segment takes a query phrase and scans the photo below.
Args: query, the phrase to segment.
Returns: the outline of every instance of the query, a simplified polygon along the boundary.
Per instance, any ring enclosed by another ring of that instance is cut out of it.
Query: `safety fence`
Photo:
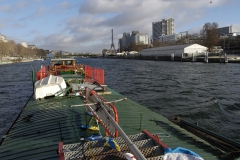
[[[42,67],[37,73],[36,76],[36,80],[39,80],[48,76],[48,72],[46,71],[46,67],[48,66],[46,66]]]
[[[50,74],[53,75],[58,76],[56,75],[61,74],[57,71],[69,71],[70,68],[73,72],[75,68],[80,74],[82,69],[82,65],[79,65],[74,68],[69,66],[57,66],[62,68],[61,69],[57,69],[56,66],[45,66],[40,69],[37,73],[36,76],[36,80],[39,80],[46,77],[50,75]],[[102,85],[104,84],[104,70],[102,69],[96,68],[92,69],[92,67],[87,65],[84,65],[85,80],[89,82],[94,82],[94,81]]]
[[[93,78],[92,75],[92,67],[90,66],[85,65],[85,78],[91,78],[89,79]]]
[[[104,70],[103,69],[95,68],[94,69],[94,80],[96,81],[100,84],[104,84]]]
[[[104,83],[104,71],[103,69],[95,68],[93,70],[91,66],[89,66],[85,65],[85,80],[90,82],[95,81],[98,83],[103,85]]]

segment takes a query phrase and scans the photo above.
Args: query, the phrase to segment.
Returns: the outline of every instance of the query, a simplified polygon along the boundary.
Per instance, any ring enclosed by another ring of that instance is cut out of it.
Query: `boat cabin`
[[[51,62],[54,67],[55,65],[58,66],[62,65],[65,66],[71,66],[69,65],[74,66],[75,66],[76,62],[76,60],[74,59],[52,59]]]
[[[76,60],[72,58],[64,58],[62,59],[52,59],[51,62],[50,71],[59,72],[63,73],[64,72],[68,72],[72,73],[77,71],[78,69],[77,65],[76,64]]]

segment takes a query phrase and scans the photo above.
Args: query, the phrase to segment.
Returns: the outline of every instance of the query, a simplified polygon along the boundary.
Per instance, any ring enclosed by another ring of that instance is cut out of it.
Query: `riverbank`
[[[22,60],[8,60],[0,61],[0,65],[10,64],[14,63],[25,62],[31,62],[35,60],[31,59],[27,59],[23,58]]]
[[[0,65],[9,64],[13,63],[11,62],[13,61],[0,61]]]
[[[129,59],[142,60],[146,60],[163,61],[173,61],[190,62],[199,62],[216,63],[240,63],[240,54],[229,54],[225,56],[227,57],[223,56],[225,55],[219,56],[208,56],[207,62],[206,59],[204,56],[194,57],[182,57],[174,56],[176,57],[170,56],[152,56],[154,55],[148,56],[135,55],[121,56],[109,56],[104,58],[119,59]]]

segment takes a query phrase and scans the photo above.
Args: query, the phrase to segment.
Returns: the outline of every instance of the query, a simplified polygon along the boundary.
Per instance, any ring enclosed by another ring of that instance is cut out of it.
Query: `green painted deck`
[[[59,159],[57,152],[59,142],[61,141],[65,144],[76,143],[80,142],[80,137],[87,137],[90,133],[85,130],[80,129],[80,125],[85,123],[84,107],[69,107],[72,105],[81,104],[85,103],[82,97],[63,97],[61,98],[52,98],[36,101],[32,97],[23,110],[20,116],[12,127],[0,146],[0,159],[6,160],[15,159]],[[141,130],[147,130],[152,133],[158,133],[162,136],[162,140],[168,147],[173,148],[178,147],[178,146],[190,149],[198,154],[205,159],[208,160],[222,159],[218,157],[223,154],[203,140],[197,137],[174,124],[164,117],[129,99],[115,103],[118,111],[119,124],[128,136],[129,135],[136,134],[141,132]],[[125,97],[108,87],[107,92],[112,92],[112,94],[102,96],[109,101],[120,99]],[[101,131],[103,135],[103,130],[101,126]],[[140,123],[141,116],[142,114],[142,120]],[[28,117],[30,120],[26,121]]]

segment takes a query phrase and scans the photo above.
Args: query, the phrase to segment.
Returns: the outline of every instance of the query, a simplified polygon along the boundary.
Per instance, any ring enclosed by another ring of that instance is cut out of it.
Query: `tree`
[[[157,40],[153,40],[153,47],[160,47],[162,43],[161,42]]]
[[[16,44],[15,41],[11,40],[8,42],[7,41],[8,45],[8,49],[9,47],[8,54],[10,56],[12,56],[14,53],[14,48]]]
[[[133,42],[129,45],[128,50],[131,51],[137,51],[137,46],[135,42]]]
[[[218,44],[218,29],[217,31],[218,24],[215,22],[211,23],[207,22],[209,23],[205,23],[203,27],[200,32],[200,33],[204,40],[203,43],[208,49],[209,50],[214,46]]]
[[[107,51],[107,49],[103,49],[102,51],[102,55],[104,55]]]

